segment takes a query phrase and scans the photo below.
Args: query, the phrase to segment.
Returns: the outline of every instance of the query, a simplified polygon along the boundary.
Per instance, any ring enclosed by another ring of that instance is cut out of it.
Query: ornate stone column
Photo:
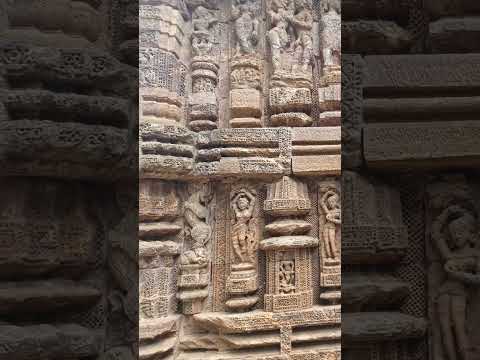
[[[218,106],[216,90],[218,82],[218,72],[219,68],[218,59],[218,49],[214,48],[219,45],[217,41],[218,21],[218,10],[216,5],[216,1],[200,1],[190,0],[188,2],[191,12],[191,23],[192,27],[191,42],[191,73],[192,87],[189,102],[189,128],[195,131],[211,130],[218,128]]]
[[[311,281],[312,263],[312,248],[318,246],[318,238],[305,235],[310,229],[310,224],[302,219],[311,209],[307,185],[295,179],[285,176],[281,180],[269,186],[264,206],[265,212],[276,219],[266,226],[266,230],[272,237],[260,241],[260,248],[266,252],[267,258],[267,287],[265,297],[265,311],[278,312],[308,308],[313,305],[313,297]]]

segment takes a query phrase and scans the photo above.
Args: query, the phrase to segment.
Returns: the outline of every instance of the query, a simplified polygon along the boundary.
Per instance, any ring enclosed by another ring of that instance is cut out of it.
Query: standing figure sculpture
[[[471,350],[466,328],[468,285],[479,285],[478,270],[480,270],[479,263],[479,255],[476,249],[478,238],[478,231],[477,218],[474,211],[455,205],[451,205],[444,210],[434,222],[432,232],[432,240],[440,255],[444,270],[447,276],[436,294],[436,307],[439,318],[444,351],[448,360],[469,360],[468,354]]]
[[[205,56],[210,54],[213,45],[214,39],[213,28],[219,22],[215,15],[213,11],[202,6],[198,6],[193,13],[192,18],[193,29],[192,40],[192,45],[194,56]]]
[[[289,25],[294,15],[294,5],[293,1],[287,0],[271,0],[271,11],[269,11],[270,22],[272,27],[267,34],[271,50],[273,73],[278,72],[281,68],[281,59],[282,51],[286,50],[290,43]]]
[[[337,230],[340,225],[341,227],[341,208],[340,197],[338,193],[332,190],[327,190],[323,195],[320,202],[323,210],[325,214],[326,222],[324,226],[323,234],[325,253],[327,259],[337,259],[338,256],[337,251],[338,251],[336,243],[337,239]]]
[[[295,48],[295,52],[298,63],[302,67],[302,71],[307,71],[310,64],[311,64],[313,53],[313,45],[311,33],[313,25],[313,20],[311,4],[310,0],[295,0],[295,14],[291,22],[295,30],[296,35]]]
[[[234,254],[236,259],[241,263],[249,263],[253,264],[255,260],[255,252],[257,251],[258,243],[256,233],[256,223],[253,217],[253,212],[256,200],[255,195],[256,195],[255,191],[249,191],[245,189],[242,189],[233,195],[231,202],[234,215],[234,219],[232,219],[232,229],[231,234]]]
[[[340,66],[341,46],[341,38],[339,34],[341,30],[341,11],[340,0],[322,0],[322,9],[320,33],[321,43],[323,51],[323,67]]]
[[[236,51],[237,55],[242,54],[250,54],[254,52],[258,41],[258,28],[259,24],[255,10],[254,3],[250,0],[235,0],[232,12],[232,18],[234,22],[234,27],[236,39]]]

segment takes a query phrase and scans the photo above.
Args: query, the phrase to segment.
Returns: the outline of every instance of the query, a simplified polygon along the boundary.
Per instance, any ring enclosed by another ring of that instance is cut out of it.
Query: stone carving
[[[141,40],[146,46],[140,52],[142,64],[141,121],[139,128],[140,174],[140,327],[139,354],[142,359],[183,359],[206,358],[231,360],[244,356],[253,359],[340,359],[340,297],[332,295],[340,278],[331,272],[322,277],[320,255],[323,233],[319,183],[326,176],[338,176],[340,169],[340,143],[338,77],[331,72],[324,76],[317,66],[319,53],[318,2],[307,1],[211,0],[145,0],[140,15],[145,18]],[[318,101],[320,87],[325,90],[323,103]]]
[[[460,359],[467,359],[470,346],[466,330],[467,304],[467,285],[479,285],[475,275],[478,268],[477,256],[471,252],[478,240],[477,219],[475,213],[470,210],[464,209],[458,206],[452,205],[445,209],[434,222],[432,232],[432,238],[441,256],[447,278],[438,290],[436,296],[437,311],[439,316],[444,347],[448,359],[457,359],[457,354]]]
[[[212,198],[211,188],[206,187],[191,194],[184,206],[184,217],[187,225],[186,229],[187,237],[191,243],[191,248],[181,254],[179,261],[180,267],[180,272],[178,283],[180,290],[177,297],[182,301],[184,314],[194,314],[202,311],[202,301],[208,294],[210,257],[208,247],[212,234],[210,222],[210,213],[208,206]]]
[[[348,172],[344,172],[343,191],[342,266],[342,289],[354,288],[342,292],[342,332],[343,357],[350,359],[361,358],[392,359],[475,359],[479,357],[480,336],[476,330],[479,316],[477,275],[474,270],[478,261],[478,175],[475,170],[478,158],[475,140],[477,128],[464,114],[474,98],[476,82],[477,25],[478,3],[467,1],[357,1],[343,0],[342,6],[342,129],[344,158],[341,164],[370,179],[359,189]],[[381,222],[386,225],[394,219],[400,220],[405,231],[401,241],[392,234],[388,236],[390,245],[403,243],[394,259],[387,255],[393,248],[360,258],[369,240],[379,236],[365,225],[387,209],[391,212]],[[463,65],[455,75],[446,70],[454,63]],[[350,242],[353,238],[364,239],[364,246]],[[386,257],[382,266],[377,265],[380,253]],[[361,203],[365,211],[358,211],[355,202]],[[418,318],[428,319],[428,332],[424,332],[426,323]],[[350,228],[351,218],[358,224]],[[390,190],[385,189],[378,181],[388,185]],[[462,94],[460,98],[452,97],[453,93]],[[455,174],[457,168],[465,174]],[[394,216],[393,209],[402,212]]]
[[[259,52],[259,21],[256,15],[260,10],[259,2],[252,0],[235,0],[232,4],[232,19],[234,22],[234,34],[235,48],[232,54],[230,63],[231,69],[230,79],[231,83],[230,100],[230,109],[231,113],[230,126],[236,128],[257,127],[261,127],[262,123],[261,119],[262,115],[262,97],[260,92],[262,88],[262,82],[261,73],[263,69],[261,62],[261,55]]]
[[[271,49],[273,72],[275,74],[282,72],[306,73],[310,70],[312,51],[312,38],[311,33],[313,21],[311,2],[307,0],[286,1],[280,0],[273,0],[269,2],[269,16],[272,27],[268,32],[268,38]]]
[[[319,188],[319,213],[321,214],[319,218],[319,229],[321,229],[321,243],[319,248],[320,254],[320,284],[324,289],[320,296],[321,300],[333,303],[337,303],[340,301],[341,271],[340,265],[341,261],[341,201],[338,181],[334,179],[325,179],[318,184]]]
[[[256,191],[242,188],[233,192],[230,200],[233,216],[231,223],[230,233],[232,253],[232,258],[230,267],[231,271],[227,283],[228,292],[233,296],[226,303],[227,307],[233,310],[245,310],[250,308],[257,303],[259,297],[254,294],[258,287],[258,254],[259,236],[257,226],[257,221],[254,215],[254,211],[256,204]]]
[[[259,23],[256,14],[257,7],[254,0],[234,0],[232,11],[232,18],[234,22],[234,26],[236,39],[236,48],[237,54],[250,54],[256,50],[256,46],[258,42],[259,30]]]
[[[232,221],[232,230],[231,232],[233,248],[235,256],[235,262],[240,264],[249,263],[253,264],[255,259],[254,253],[258,248],[255,219],[253,219],[253,211],[255,204],[255,192],[251,194],[248,190],[242,189],[234,195],[231,201],[235,218]]]
[[[468,317],[470,313],[474,312],[475,306],[472,301],[476,296],[480,283],[478,275],[479,258],[478,245],[479,238],[478,217],[472,198],[472,193],[464,176],[454,176],[439,177],[428,186],[428,202],[431,219],[430,238],[430,246],[427,256],[431,262],[429,273],[430,281],[435,285],[430,296],[430,316],[436,316],[434,321],[438,326],[434,333],[432,349],[437,356],[446,359],[468,359],[475,358],[478,354]]]
[[[267,197],[263,209],[275,217],[281,217],[265,227],[268,232],[276,236],[262,240],[260,244],[261,248],[267,252],[267,269],[272,272],[272,277],[267,286],[267,293],[265,297],[265,310],[270,311],[284,311],[301,308],[307,308],[313,305],[311,282],[311,247],[318,245],[318,239],[305,235],[309,229],[302,220],[287,220],[293,216],[301,216],[307,214],[311,208],[307,186],[299,181],[285,176],[278,182],[269,186]]]
[[[341,221],[341,211],[340,196],[336,188],[329,188],[327,187],[321,197],[320,202],[322,209],[325,214],[326,224],[325,222],[323,233],[323,238],[325,242],[325,255],[327,259],[335,260],[339,261],[339,254],[338,252],[340,249],[337,244],[339,236]]]
[[[321,0],[321,34],[323,62],[323,67],[340,67],[341,41],[340,37],[337,36],[337,32],[341,30],[341,11],[340,0]]]
[[[192,93],[189,100],[189,126],[193,131],[210,130],[217,127],[218,113],[218,106],[216,94],[216,88],[218,81],[218,61],[216,57],[216,51],[214,48],[217,43],[216,38],[216,34],[218,26],[218,21],[217,16],[218,10],[215,9],[215,4],[207,3],[193,3],[189,4],[192,6],[192,26],[193,30],[191,38],[192,56],[191,64],[192,72]]]
[[[126,359],[133,359],[137,342],[135,326],[138,320],[138,297],[137,226],[132,226],[138,209],[124,205],[118,198],[138,191],[126,178],[135,178],[136,168],[131,161],[137,157],[133,130],[137,117],[138,59],[129,57],[121,48],[124,38],[120,37],[116,20],[125,8],[120,1],[9,1],[0,4],[0,117],[3,123],[0,130],[1,186],[2,208],[0,212],[0,287],[1,317],[0,332],[2,357],[13,357],[20,360],[39,358],[104,359],[117,348],[122,348]],[[124,25],[123,30],[134,39],[136,26]]]
[[[310,115],[311,107],[312,55],[312,28],[313,20],[310,0],[287,1],[279,0],[268,1],[269,6],[268,11],[271,27],[267,35],[271,53],[272,71],[270,82],[271,89],[269,99],[272,112],[270,122],[272,126],[290,126],[294,127],[309,126],[313,123]]]

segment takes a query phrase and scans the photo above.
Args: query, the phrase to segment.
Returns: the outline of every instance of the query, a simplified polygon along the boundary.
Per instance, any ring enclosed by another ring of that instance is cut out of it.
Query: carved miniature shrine
[[[144,0],[140,7],[140,252],[140,359],[340,359],[340,277],[341,242],[340,135],[340,7],[338,1],[284,0]]]

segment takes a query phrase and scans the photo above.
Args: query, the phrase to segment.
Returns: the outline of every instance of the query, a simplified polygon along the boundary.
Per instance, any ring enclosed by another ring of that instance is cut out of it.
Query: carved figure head
[[[239,197],[237,201],[237,205],[240,210],[244,210],[248,208],[250,203],[250,202],[247,197],[243,195]]]
[[[471,212],[465,210],[464,212],[460,212],[453,215],[448,224],[448,230],[450,237],[451,242],[451,246],[457,248],[461,248],[469,244],[474,244],[475,240],[476,240],[478,228],[477,227],[477,220]]]
[[[328,208],[332,210],[336,210],[340,209],[340,198],[338,194],[334,193],[331,194],[326,200]]]

